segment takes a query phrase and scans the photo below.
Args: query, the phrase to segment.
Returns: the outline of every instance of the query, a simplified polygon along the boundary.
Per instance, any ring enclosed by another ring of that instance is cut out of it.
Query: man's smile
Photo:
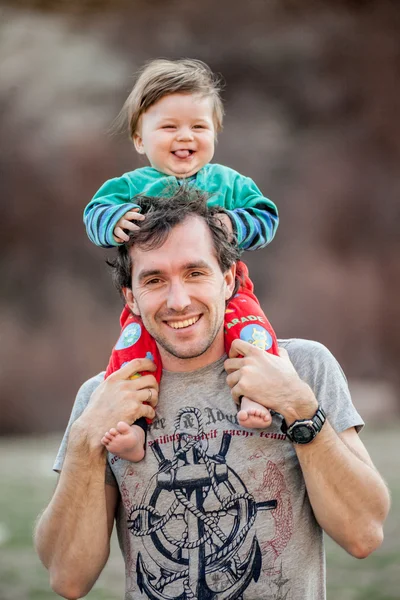
[[[199,316],[195,316],[188,319],[177,321],[168,321],[170,322],[164,321],[164,323],[168,326],[174,329],[179,329],[186,328],[190,326],[195,324],[200,319],[201,315],[197,315]]]

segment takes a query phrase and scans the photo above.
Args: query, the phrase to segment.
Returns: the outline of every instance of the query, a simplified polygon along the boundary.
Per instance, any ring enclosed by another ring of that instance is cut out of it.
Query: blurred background
[[[258,296],[279,337],[303,337],[320,341],[334,353],[348,377],[354,401],[369,426],[364,439],[376,463],[391,485],[394,507],[382,550],[360,564],[332,545],[328,545],[328,598],[371,600],[398,598],[399,524],[400,489],[397,445],[400,407],[400,5],[397,0],[200,0],[193,2],[180,0],[0,0],[0,291],[0,479],[0,600],[55,598],[29,543],[34,516],[46,502],[56,481],[51,472],[51,463],[80,383],[104,368],[119,331],[118,318],[122,305],[104,262],[111,255],[88,242],[82,223],[83,208],[105,180],[144,165],[126,135],[111,134],[112,124],[131,88],[135,71],[150,58],[200,58],[225,77],[225,122],[214,160],[252,177],[265,194],[277,203],[281,220],[276,238],[268,249],[245,255]],[[122,562],[116,550],[109,573],[89,596],[92,600],[122,598]]]

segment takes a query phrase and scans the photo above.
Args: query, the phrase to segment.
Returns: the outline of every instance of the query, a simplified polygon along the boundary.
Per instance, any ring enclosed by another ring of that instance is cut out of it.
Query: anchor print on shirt
[[[218,453],[213,455],[209,453],[208,441],[203,429],[202,413],[196,408],[188,407],[180,410],[176,416],[172,458],[166,458],[157,440],[151,446],[158,463],[158,470],[151,478],[139,504],[132,504],[129,516],[128,526],[132,534],[142,540],[142,549],[138,554],[136,568],[138,586],[142,594],[153,600],[184,600],[188,599],[209,600],[240,599],[245,589],[261,575],[262,557],[254,526],[257,515],[260,511],[276,510],[277,504],[275,498],[257,503],[241,479],[226,461],[231,441],[231,434],[224,431]]]

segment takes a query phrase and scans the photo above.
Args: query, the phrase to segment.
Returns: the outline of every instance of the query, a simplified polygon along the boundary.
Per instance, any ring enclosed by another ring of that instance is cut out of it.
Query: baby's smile
[[[185,159],[193,155],[194,151],[195,150],[185,149],[182,149],[174,151],[171,153],[178,158],[183,159]]]

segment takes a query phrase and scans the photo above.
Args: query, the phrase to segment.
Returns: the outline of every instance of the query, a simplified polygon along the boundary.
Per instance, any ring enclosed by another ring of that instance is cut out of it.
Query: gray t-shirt
[[[256,600],[323,600],[325,596],[325,565],[322,532],[313,515],[299,464],[292,444],[280,430],[281,417],[274,414],[272,425],[265,430],[245,429],[237,424],[236,408],[227,385],[224,358],[195,372],[183,373],[163,372],[157,415],[147,433],[145,458],[140,463],[131,463],[109,454],[105,481],[119,487],[121,497],[116,518],[119,539],[126,565],[126,600],[149,599],[206,598]],[[299,376],[310,385],[336,431],[341,432],[353,426],[359,429],[364,423],[352,404],[346,380],[340,367],[330,352],[322,344],[304,340],[281,340],[279,346],[286,348]],[[104,374],[100,374],[84,384],[78,393],[69,424],[54,466],[59,471],[62,467],[70,424],[80,415]]]

